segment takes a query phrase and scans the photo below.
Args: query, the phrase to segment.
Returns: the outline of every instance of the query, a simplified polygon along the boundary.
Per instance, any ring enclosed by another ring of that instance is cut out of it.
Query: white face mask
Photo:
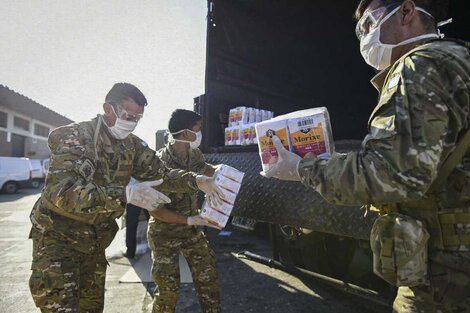
[[[380,26],[400,9],[400,7],[393,10],[385,17],[382,20],[375,28],[370,30],[368,34],[362,37],[360,43],[360,51],[366,63],[378,70],[382,70],[391,65],[392,52],[393,48],[428,38],[439,38],[438,34],[426,34],[411,38],[395,44],[384,44],[380,42]],[[432,17],[432,15],[423,9],[416,6],[416,10],[420,11]]]
[[[120,140],[124,139],[130,135],[135,129],[137,125],[137,122],[133,121],[129,121],[119,118],[115,112],[113,107],[113,112],[116,116],[116,120],[114,125],[110,127],[111,126],[107,126],[109,131],[113,137]]]
[[[196,135],[196,139],[194,141],[190,141],[177,139],[172,139],[175,141],[189,143],[191,149],[195,149],[199,147],[201,143],[202,139],[202,135],[201,131],[196,132],[192,131],[193,130],[185,129],[192,133]],[[183,130],[173,133],[170,134],[175,135],[182,133],[186,130]]]

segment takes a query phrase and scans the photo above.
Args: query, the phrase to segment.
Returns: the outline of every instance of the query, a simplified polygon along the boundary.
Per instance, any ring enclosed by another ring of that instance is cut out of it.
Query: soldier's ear
[[[184,140],[188,139],[188,137],[189,133],[187,129],[185,129],[182,134],[183,136],[181,137],[184,137]]]
[[[103,105],[103,109],[106,115],[111,115],[113,114],[112,109],[113,111],[112,105],[106,102]]]

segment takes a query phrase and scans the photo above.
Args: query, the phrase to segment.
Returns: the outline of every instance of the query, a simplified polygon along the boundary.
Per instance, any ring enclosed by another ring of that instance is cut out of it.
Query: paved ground
[[[237,258],[235,253],[246,250],[269,257],[270,253],[269,243],[262,237],[228,228],[232,233],[228,236],[221,236],[216,230],[210,230],[208,234],[217,256],[221,287],[222,311],[227,313],[250,312],[266,312],[277,313],[286,312],[305,313],[309,312],[354,313],[377,312],[377,307],[367,308],[345,295],[326,288],[320,284],[307,280],[303,280],[285,273],[251,261]],[[39,196],[38,190],[26,189],[15,195],[0,195],[0,248],[4,256],[0,261],[0,313],[27,313],[40,312],[34,306],[28,287],[31,257],[31,242],[27,238],[30,226],[28,216],[34,202]],[[105,313],[129,313],[150,312],[150,307],[154,285],[150,283],[119,283],[119,279],[138,261],[130,261],[119,254],[124,248],[123,232],[121,232],[107,251],[110,265],[107,275]],[[177,313],[196,313],[200,311],[192,284],[184,282],[178,302]]]

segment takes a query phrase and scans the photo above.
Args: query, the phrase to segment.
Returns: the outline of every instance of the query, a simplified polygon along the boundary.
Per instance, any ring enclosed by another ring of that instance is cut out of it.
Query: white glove
[[[143,208],[149,211],[153,211],[157,209],[159,204],[166,203],[170,203],[171,201],[167,196],[151,187],[160,185],[164,181],[161,179],[159,180],[142,182],[131,185],[126,186],[126,194],[127,202],[132,204]]]
[[[196,181],[198,188],[206,194],[206,197],[212,207],[216,207],[222,204],[222,201],[225,197],[221,189],[213,182],[213,178],[203,175],[197,175],[196,177]]]
[[[195,216],[189,216],[187,219],[187,225],[194,226],[206,226],[218,229],[222,229],[216,225],[209,222],[203,218],[198,215],[193,215]]]
[[[272,177],[277,178],[282,180],[293,181],[301,181],[298,169],[299,164],[302,159],[301,157],[285,149],[281,141],[277,136],[273,136],[272,139],[274,145],[278,153],[278,159],[271,169],[265,172],[260,172],[261,175],[269,178]]]

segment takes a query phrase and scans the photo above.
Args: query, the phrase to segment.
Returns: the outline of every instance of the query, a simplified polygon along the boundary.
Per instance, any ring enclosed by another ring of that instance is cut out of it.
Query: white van
[[[11,194],[16,192],[20,188],[28,187],[31,185],[32,175],[32,169],[30,161],[28,158],[10,157],[0,157],[0,189],[5,193]]]
[[[32,168],[31,183],[31,187],[35,188],[39,188],[42,182],[44,182],[45,178],[44,168],[43,167],[42,160],[36,159],[30,159],[31,166]]]

